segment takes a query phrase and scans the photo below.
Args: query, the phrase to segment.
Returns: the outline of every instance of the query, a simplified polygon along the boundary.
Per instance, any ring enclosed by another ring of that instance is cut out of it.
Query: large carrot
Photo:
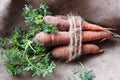
[[[68,59],[69,57],[70,51],[68,50],[70,50],[69,46],[62,46],[55,48],[52,50],[52,54],[55,58],[60,59]],[[100,49],[97,45],[93,44],[83,44],[82,47],[81,51],[82,49],[82,55],[89,54],[95,54],[103,52],[104,51]]]
[[[44,44],[46,47],[51,46],[65,45],[70,43],[70,36],[69,32],[59,32],[56,34],[50,34],[42,32],[38,33],[35,37],[37,39],[43,42],[44,42]],[[115,35],[111,32],[109,31],[96,31],[98,32],[92,31],[83,31],[82,34],[82,41],[85,42],[97,40],[108,38],[112,37],[113,36]],[[77,35],[79,35],[78,33]]]
[[[44,22],[47,24],[52,24],[58,28],[58,29],[62,31],[69,30],[70,25],[69,21],[68,19],[67,21],[65,16],[62,17],[62,16],[53,17],[55,16],[45,16],[44,18]],[[95,31],[108,30],[107,28],[104,28],[100,26],[86,22],[87,21],[82,20],[82,29],[85,30],[91,31]],[[81,24],[80,20],[77,20],[76,23],[76,25],[78,28]],[[64,18],[65,18],[65,19],[64,20]]]

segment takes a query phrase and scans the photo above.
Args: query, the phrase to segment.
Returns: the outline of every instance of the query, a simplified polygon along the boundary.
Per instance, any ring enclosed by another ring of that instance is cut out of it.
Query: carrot
[[[70,43],[70,37],[69,32],[64,32],[66,31],[62,32],[58,32],[57,34],[50,34],[42,32],[38,33],[35,37],[37,39],[43,42],[46,47],[52,46],[65,45]],[[82,34],[82,41],[85,42],[98,40],[112,37],[113,36],[115,35],[111,32],[109,31],[97,31],[99,32],[91,31],[83,31]]]
[[[70,25],[69,20],[66,20],[68,19],[64,16],[56,16],[58,17],[50,16],[45,16],[44,18],[44,22],[47,24],[52,24],[58,28],[58,29],[62,31],[69,30]],[[100,26],[86,22],[87,21],[82,20],[82,29],[85,30],[92,31],[96,31],[107,30],[110,28],[104,28]],[[80,21],[78,21],[80,20],[76,21],[76,26],[79,27],[80,25]]]
[[[59,46],[61,47],[54,48],[51,52],[54,57],[58,59],[68,59],[69,57],[70,52],[68,51],[70,50],[69,46]],[[94,54],[101,53],[104,51],[100,49],[97,45],[93,44],[83,44],[82,47],[82,55],[89,54]]]

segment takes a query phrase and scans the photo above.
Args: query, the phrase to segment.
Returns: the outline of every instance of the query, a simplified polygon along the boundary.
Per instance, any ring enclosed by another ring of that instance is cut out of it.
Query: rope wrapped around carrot
[[[86,44],[86,42],[89,42],[98,40],[107,39],[113,37],[118,37],[118,35],[108,30],[112,29],[110,28],[104,28],[98,25],[92,24],[87,22],[80,17],[78,16],[68,16],[70,17],[62,16],[48,16],[44,17],[44,22],[47,24],[51,24],[57,27],[60,31],[55,34],[50,34],[43,32],[38,33],[35,37],[37,39],[43,42],[45,47],[49,47],[56,46],[56,48],[55,48],[51,51],[53,56],[58,59],[66,59],[68,62],[73,60],[77,58],[81,55],[86,54],[94,54],[104,52],[104,51],[100,49],[97,45],[93,44]]]

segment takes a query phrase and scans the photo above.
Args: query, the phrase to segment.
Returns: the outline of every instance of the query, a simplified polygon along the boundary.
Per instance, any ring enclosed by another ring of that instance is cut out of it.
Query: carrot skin
[[[54,48],[51,52],[53,56],[57,59],[68,59],[69,57],[70,52],[69,51],[69,46],[59,46],[61,47]],[[93,44],[83,44],[82,47],[82,54],[80,55],[92,54],[96,54],[101,53],[104,51],[100,49],[97,45]]]
[[[56,15],[55,17],[66,20],[68,20],[68,17],[63,15]]]
[[[65,45],[70,43],[70,40],[68,32],[59,32],[56,34],[50,34],[43,32],[38,33],[35,37],[35,39],[39,39],[38,40],[43,42],[45,47],[55,46],[60,45]]]
[[[101,31],[104,30],[102,31],[107,30],[109,29],[105,28],[104,28],[98,25],[89,23],[85,21],[82,21],[83,30],[94,31]],[[79,26],[79,23],[78,24]]]
[[[58,28],[58,30],[64,31],[69,30],[69,21],[67,20],[61,19],[57,17],[51,16],[45,16],[44,18],[44,22],[47,24],[52,24]]]
[[[97,40],[106,39],[111,37],[115,35],[111,32],[109,31],[96,31],[98,32],[92,31],[85,31],[82,33],[83,39],[82,37],[83,42],[93,41]]]
[[[52,46],[65,45],[70,43],[70,37],[69,32],[64,32],[66,31],[62,32],[58,32],[57,34],[50,34],[42,32],[38,33],[35,37],[37,39],[43,42],[44,44],[44,46],[48,47]],[[82,42],[87,42],[92,41],[99,40],[112,37],[113,36],[112,32],[100,31],[96,32],[94,31],[83,31],[82,34]]]

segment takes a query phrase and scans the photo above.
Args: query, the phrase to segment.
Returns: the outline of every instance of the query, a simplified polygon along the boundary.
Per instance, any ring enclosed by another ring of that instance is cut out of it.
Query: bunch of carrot
[[[45,47],[54,47],[52,46],[56,47],[51,51],[53,56],[58,59],[68,59],[69,57],[70,52],[69,52],[70,36],[68,31],[70,27],[70,24],[67,16],[63,16],[59,15],[61,16],[45,16],[44,18],[44,22],[47,24],[51,24],[58,28],[59,32],[56,33],[58,34],[50,34],[43,32],[38,33],[35,37],[37,39],[43,42]],[[91,42],[94,41],[99,40],[106,39],[116,36],[116,34],[110,31],[110,28],[104,28],[98,25],[92,24],[87,22],[83,20],[82,21],[82,52],[83,56],[85,54],[95,54],[105,52],[96,45]],[[79,27],[80,25],[80,21],[78,21],[80,20],[76,21],[76,27]]]

